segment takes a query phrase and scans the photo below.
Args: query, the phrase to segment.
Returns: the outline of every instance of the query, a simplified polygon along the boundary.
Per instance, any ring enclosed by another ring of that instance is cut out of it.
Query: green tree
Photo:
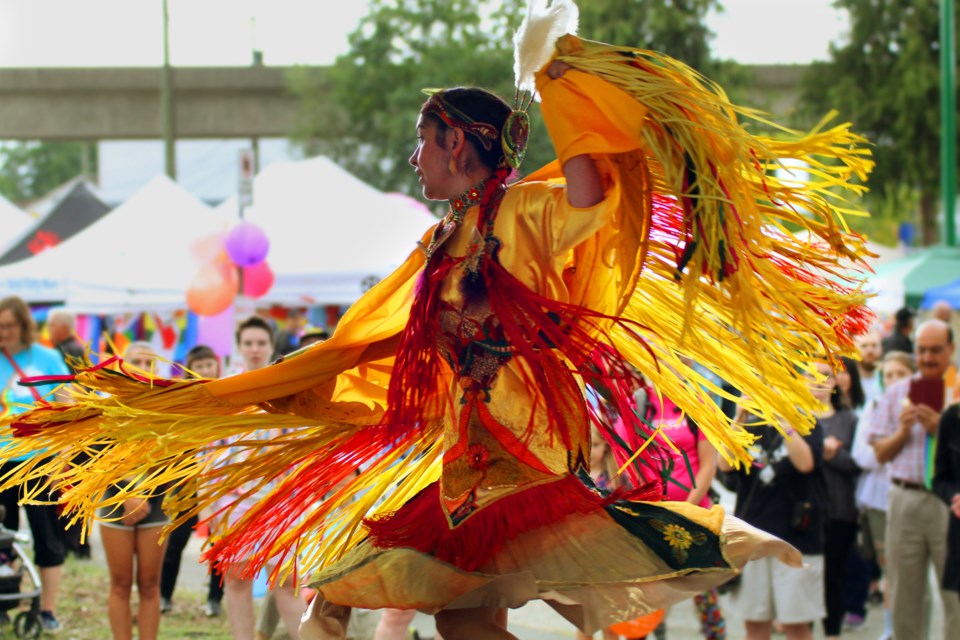
[[[372,0],[370,12],[350,36],[350,50],[328,68],[296,68],[289,76],[291,90],[301,98],[301,124],[294,137],[308,154],[326,154],[359,177],[381,189],[416,193],[416,180],[405,160],[413,148],[415,115],[425,98],[417,89],[465,84],[484,86],[511,100],[514,94],[512,37],[522,18],[525,4],[486,0]],[[581,4],[581,35],[585,38],[661,50],[681,59],[706,73],[723,68],[709,59],[709,32],[703,24],[707,9],[718,5],[717,0],[650,1],[644,0],[595,0]],[[532,134],[525,166],[530,171],[553,158],[553,151],[536,107],[531,110]]]
[[[804,80],[799,116],[808,122],[831,108],[837,109],[843,119],[853,122],[853,128],[871,141],[877,166],[869,180],[870,192],[864,203],[873,215],[870,219],[853,219],[851,225],[882,241],[892,240],[899,222],[914,221],[918,224],[920,241],[926,246],[938,240],[937,212],[940,187],[940,134],[939,33],[938,0],[835,0],[835,6],[848,10],[851,24],[848,43],[831,46],[831,60],[812,64]]]
[[[67,142],[61,143],[29,141],[31,142],[11,142],[0,145],[0,192],[9,200],[16,202],[28,201],[40,197],[61,184],[87,171],[95,175],[96,147],[88,143],[78,142]],[[84,153],[89,153],[88,157],[91,166],[85,167]]]
[[[649,49],[665,53],[685,63],[724,87],[734,101],[743,101],[745,90],[751,79],[749,72],[736,62],[712,58],[710,42],[714,36],[705,23],[709,11],[724,11],[720,0],[652,0],[638,1],[608,0],[580,3],[580,35],[588,39]]]
[[[353,173],[381,189],[415,192],[415,179],[406,161],[415,144],[415,116],[426,97],[418,89],[469,84],[487,87],[503,95],[512,95],[512,60],[511,33],[520,20],[519,7],[494,8],[490,0],[372,0],[370,12],[350,36],[350,51],[328,68],[296,68],[290,73],[290,89],[302,99],[301,126],[295,137],[309,154],[321,153],[329,156]]]

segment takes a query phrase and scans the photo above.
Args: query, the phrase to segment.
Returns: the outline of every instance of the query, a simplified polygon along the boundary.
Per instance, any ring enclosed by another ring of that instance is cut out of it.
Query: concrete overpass
[[[0,68],[0,139],[67,141],[161,138],[160,68]],[[176,138],[240,138],[287,137],[294,129],[298,106],[297,99],[288,92],[284,67],[253,66],[216,68],[178,67],[173,69],[174,129]],[[764,109],[778,115],[788,113],[797,98],[798,81],[805,67],[801,65],[752,66],[755,80],[747,106]],[[323,73],[316,75],[322,83]]]

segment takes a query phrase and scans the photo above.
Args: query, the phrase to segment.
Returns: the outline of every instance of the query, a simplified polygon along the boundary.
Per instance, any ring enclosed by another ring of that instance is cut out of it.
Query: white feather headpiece
[[[518,93],[526,91],[535,94],[535,73],[552,57],[556,40],[566,34],[576,34],[578,28],[579,10],[572,0],[529,0],[527,14],[514,37],[515,57],[514,69]]]

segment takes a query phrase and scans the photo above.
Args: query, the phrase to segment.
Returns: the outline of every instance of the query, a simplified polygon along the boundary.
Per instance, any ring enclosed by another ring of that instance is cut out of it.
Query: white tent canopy
[[[274,287],[257,302],[295,306],[344,305],[354,302],[367,288],[399,266],[416,247],[416,242],[437,219],[423,205],[402,194],[384,194],[358,179],[326,157],[270,164],[254,178],[254,204],[244,210],[244,218],[262,228],[271,242],[267,262],[275,275]],[[0,295],[18,295],[30,302],[62,302],[77,312],[99,313],[184,308],[187,288],[200,267],[191,257],[191,247],[197,239],[228,231],[238,220],[237,200],[233,197],[212,210],[164,176],[158,176],[116,209],[65,242],[30,259],[0,269]]]
[[[23,233],[35,223],[36,219],[11,203],[0,194],[0,256],[10,246],[23,235]]]
[[[383,193],[360,180],[324,156],[301,161],[273,163],[264,168],[253,180],[253,205],[244,210],[244,219],[261,227],[271,243],[266,261],[275,275],[274,286],[260,301],[292,306],[335,305],[352,303],[370,286],[400,265],[416,247],[416,243],[437,219],[420,203],[404,195]],[[216,208],[237,217],[238,205],[234,196]]]
[[[212,210],[165,176],[157,176],[127,201],[67,241],[32,258],[0,269],[0,295],[18,295],[29,301],[62,301],[76,312],[109,313],[130,310],[158,310],[184,307],[186,290],[199,267],[191,258],[191,244],[199,237],[227,229],[230,221],[223,214]]]

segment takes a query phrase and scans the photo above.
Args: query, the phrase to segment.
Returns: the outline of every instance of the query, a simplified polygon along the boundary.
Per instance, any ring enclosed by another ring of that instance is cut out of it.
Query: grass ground
[[[57,614],[63,628],[56,638],[66,640],[109,640],[111,636],[106,611],[109,580],[105,565],[95,560],[76,560],[70,556],[65,567]],[[202,609],[206,594],[188,590],[178,590],[175,595],[174,610],[162,616],[159,637],[165,640],[190,639],[231,640],[225,616],[209,618],[204,615]],[[12,630],[8,627],[3,629],[2,638],[14,638]],[[135,616],[137,595],[135,589],[132,597]]]

